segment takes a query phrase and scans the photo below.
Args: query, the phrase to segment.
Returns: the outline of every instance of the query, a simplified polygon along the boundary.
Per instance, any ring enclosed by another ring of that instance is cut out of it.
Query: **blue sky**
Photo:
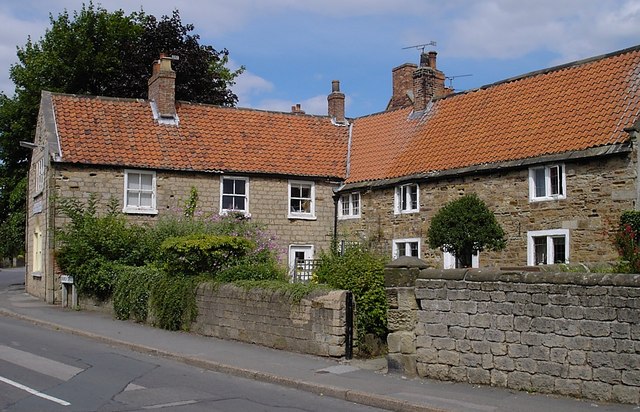
[[[160,16],[178,9],[184,23],[193,23],[202,43],[229,49],[233,66],[245,65],[247,71],[239,78],[234,90],[240,98],[238,106],[287,111],[298,102],[307,113],[326,114],[326,98],[334,79],[341,81],[341,89],[347,96],[346,116],[355,117],[383,111],[391,95],[391,69],[406,62],[418,63],[420,50],[405,47],[436,41],[438,46],[426,48],[438,51],[438,68],[453,78],[453,87],[459,91],[474,88],[520,74],[640,44],[640,0],[446,0],[152,0],[105,0],[93,2],[111,11],[121,9],[128,13],[143,8],[146,13]],[[83,0],[1,0],[0,6],[0,90],[12,95],[13,87],[8,77],[9,66],[16,61],[16,46],[25,44],[28,36],[38,39],[49,26],[49,12],[56,16],[65,9],[72,11],[82,7]]]

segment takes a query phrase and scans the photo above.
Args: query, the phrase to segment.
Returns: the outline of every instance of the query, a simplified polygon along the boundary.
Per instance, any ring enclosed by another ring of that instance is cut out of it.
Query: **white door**
[[[290,275],[292,279],[297,269],[304,277],[305,275],[304,265],[300,262],[307,260],[313,259],[313,245],[290,245],[289,250],[289,265]]]
[[[460,266],[458,261],[454,255],[448,252],[443,252],[444,269],[452,269],[459,268]],[[479,268],[479,253],[472,254],[472,268]]]

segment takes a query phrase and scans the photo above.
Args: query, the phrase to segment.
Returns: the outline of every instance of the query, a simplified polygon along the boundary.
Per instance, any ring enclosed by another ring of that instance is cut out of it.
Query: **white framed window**
[[[288,184],[288,198],[289,210],[288,217],[294,219],[315,219],[315,183],[308,181],[297,181],[291,180]]]
[[[360,200],[360,193],[354,192],[355,193],[344,194],[340,196],[338,203],[338,218],[342,219],[355,218],[359,218],[360,216],[361,203]]]
[[[43,156],[36,164],[35,188],[35,195],[39,194],[44,190],[44,186],[46,171],[46,165],[45,161],[47,160]]]
[[[536,265],[563,263],[569,263],[569,229],[557,229],[553,230],[531,231],[527,232],[527,264],[531,266]]]
[[[411,213],[419,212],[419,188],[418,184],[407,184],[395,187],[394,206],[394,214]]]
[[[307,263],[314,258],[314,245],[289,245],[289,254],[288,258],[289,264],[289,272],[292,279],[297,278],[300,280],[306,281],[311,278],[311,272],[313,268]]]
[[[462,266],[459,259],[457,259],[455,255],[451,253],[447,252],[443,252],[443,265],[444,269],[452,269],[461,268]],[[472,255],[472,268],[479,268],[479,253],[477,252]]]
[[[156,203],[156,173],[152,171],[129,170],[125,170],[124,187],[124,207],[123,212],[128,213],[151,214],[157,214]]]
[[[36,226],[32,237],[33,243],[33,252],[32,271],[35,276],[39,276],[43,269],[43,261],[44,239],[41,231],[39,226]]]
[[[221,215],[230,212],[239,212],[248,215],[249,213],[249,179],[245,177],[233,177],[221,176],[220,193],[220,207]]]
[[[421,243],[419,238],[409,238],[405,239],[394,239],[392,245],[392,254],[393,260],[403,256],[411,256],[420,258],[421,255],[420,250],[420,245]]]
[[[566,181],[565,168],[563,164],[558,164],[554,165],[549,165],[541,167],[529,168],[529,193],[530,201],[540,201],[562,199],[566,199]]]

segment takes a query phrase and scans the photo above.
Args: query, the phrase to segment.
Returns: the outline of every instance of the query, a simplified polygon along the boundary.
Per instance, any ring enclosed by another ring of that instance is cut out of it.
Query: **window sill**
[[[342,216],[338,216],[338,220],[350,220],[359,219],[362,217],[359,215],[344,215]]]
[[[312,221],[313,220],[317,220],[316,216],[312,215],[295,215],[289,214],[288,217],[288,219],[293,220],[308,220]]]
[[[420,213],[419,209],[414,209],[416,210],[396,211],[398,210],[394,211],[395,216],[396,215],[402,215]]]
[[[159,210],[155,209],[146,209],[128,208],[123,208],[123,213],[130,214],[134,214],[153,215],[157,215]]]
[[[220,215],[222,216],[226,216],[230,214],[242,215],[243,216],[246,218],[250,218],[252,217],[251,214],[245,211],[237,210],[226,210],[224,209],[220,211]]]
[[[43,277],[43,272],[41,271],[36,271],[31,273],[32,278],[37,278],[39,279]]]
[[[529,201],[531,203],[544,202],[549,201],[553,201],[562,200],[566,199],[566,196],[552,196],[550,197],[542,197],[530,198]]]

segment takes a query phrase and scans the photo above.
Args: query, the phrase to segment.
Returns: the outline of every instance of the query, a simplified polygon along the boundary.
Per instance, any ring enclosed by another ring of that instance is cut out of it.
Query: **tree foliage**
[[[429,246],[434,249],[439,248],[446,252],[452,253],[460,262],[463,267],[471,267],[472,255],[485,249],[497,251],[504,249],[506,245],[505,234],[494,215],[488,208],[485,203],[474,194],[470,194],[449,202],[438,211],[432,219],[427,235]]]
[[[127,15],[121,10],[111,12],[91,2],[72,14],[65,11],[56,17],[50,16],[50,26],[43,37],[36,41],[29,39],[26,44],[17,50],[18,62],[11,67],[10,76],[15,85],[15,95],[11,97],[0,92],[0,239],[5,246],[0,247],[0,257],[12,257],[24,250],[24,228],[26,175],[28,170],[29,150],[19,147],[19,141],[32,141],[34,137],[41,91],[137,98],[147,97],[147,82],[151,74],[152,63],[162,53],[180,56],[176,63],[176,99],[234,107],[238,98],[229,88],[243,69],[232,71],[227,68],[228,54],[227,49],[217,50],[208,45],[201,45],[192,24],[183,24],[178,11],[158,19],[141,11]]]

